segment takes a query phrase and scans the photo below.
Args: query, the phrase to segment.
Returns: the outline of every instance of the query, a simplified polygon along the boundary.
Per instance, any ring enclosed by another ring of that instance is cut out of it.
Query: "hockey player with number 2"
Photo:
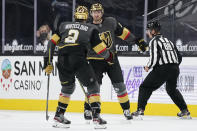
[[[54,127],[68,127],[72,123],[63,116],[69,104],[70,98],[73,93],[75,89],[75,77],[77,77],[80,82],[83,86],[87,87],[87,92],[90,106],[92,110],[93,119],[93,123],[96,124],[95,128],[106,128],[107,122],[100,117],[100,100],[99,85],[95,77],[94,71],[91,66],[86,59],[87,53],[90,48],[103,58],[108,62],[112,61],[113,57],[112,53],[108,51],[105,44],[100,39],[98,30],[96,26],[91,24],[86,23],[88,16],[88,9],[84,6],[77,6],[75,13],[75,22],[64,22],[60,24],[59,28],[52,37],[48,45],[48,49],[46,54],[44,58],[44,68],[46,73],[49,74],[51,73],[53,69],[52,63],[54,49],[56,45],[59,47],[58,57],[58,61],[57,68],[58,66],[59,77],[62,87],[61,92],[59,96],[58,105],[54,119],[55,122]]]

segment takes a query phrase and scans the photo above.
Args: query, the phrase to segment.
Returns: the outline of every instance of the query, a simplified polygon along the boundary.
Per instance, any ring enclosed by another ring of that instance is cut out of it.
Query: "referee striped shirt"
[[[179,62],[177,54],[178,53],[177,50],[176,46],[169,40],[162,35],[160,34],[155,36],[154,36],[152,40],[149,43],[149,50],[150,56],[149,61],[147,65],[149,68],[149,69],[154,67],[157,66],[167,64],[174,63],[178,64]]]

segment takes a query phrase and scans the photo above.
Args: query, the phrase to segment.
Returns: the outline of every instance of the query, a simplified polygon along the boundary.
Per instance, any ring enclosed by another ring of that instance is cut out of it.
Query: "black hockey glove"
[[[176,46],[175,45],[175,50],[177,54],[179,64],[178,62],[178,65],[180,65],[182,61],[182,55],[178,50]]]
[[[53,70],[53,66],[51,61],[49,65],[49,58],[48,57],[44,57],[44,67],[43,67],[47,75],[49,75]]]
[[[114,63],[114,53],[110,51],[109,52],[110,54],[108,58],[106,59],[105,59],[109,65],[113,65]]]
[[[141,51],[144,52],[148,50],[148,44],[145,42],[143,38],[139,38],[135,40],[137,41],[135,42],[138,46]]]

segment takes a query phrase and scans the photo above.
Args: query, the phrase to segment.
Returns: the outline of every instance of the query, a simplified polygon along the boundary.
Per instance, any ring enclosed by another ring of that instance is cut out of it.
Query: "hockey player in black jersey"
[[[168,94],[173,101],[181,111],[177,115],[178,117],[183,118],[183,117],[190,118],[190,113],[188,110],[187,106],[183,97],[179,90],[177,88],[177,79],[179,75],[179,64],[181,63],[182,59],[182,58],[179,52],[174,44],[160,33],[161,26],[160,26],[159,22],[155,21],[156,22],[152,22],[147,25],[147,34],[151,40],[149,43],[150,52],[150,56],[148,64],[144,68],[147,73],[150,69],[153,69],[147,76],[139,88],[138,100],[138,104],[137,111],[132,113],[133,116],[139,116],[144,115],[144,111],[148,100],[153,92],[166,82],[166,90]]]
[[[93,19],[92,24],[96,25],[99,29],[99,34],[102,41],[106,44],[108,49],[112,52],[114,56],[113,63],[108,63],[101,57],[92,50],[90,50],[87,57],[95,72],[99,84],[102,84],[103,73],[107,73],[110,79],[114,89],[116,91],[119,102],[123,110],[123,113],[127,120],[128,120],[132,119],[132,115],[130,113],[130,104],[125,84],[124,83],[123,77],[120,65],[117,56],[115,48],[115,37],[118,37],[128,42],[128,44],[137,44],[143,52],[144,51],[146,50],[146,45],[143,39],[138,39],[132,34],[130,32],[127,28],[123,27],[120,23],[118,23],[116,19],[112,17],[109,17],[103,18],[104,10],[101,4],[100,3],[96,3],[91,6],[90,13]],[[91,114],[91,109],[88,104],[86,99],[86,101],[84,104],[84,117],[87,121],[92,119]]]
[[[59,47],[58,57],[58,61],[57,68],[58,66],[59,77],[62,87],[61,92],[59,96],[58,105],[54,119],[56,123],[55,123],[54,127],[58,127],[60,125],[66,126],[72,123],[63,116],[66,110],[70,100],[70,98],[75,88],[75,75],[83,86],[87,87],[89,103],[91,107],[93,116],[93,122],[98,125],[105,125],[107,122],[100,117],[100,100],[99,85],[97,81],[93,70],[91,66],[88,62],[86,58],[88,50],[90,49],[94,50],[96,54],[100,56],[108,62],[112,62],[112,55],[107,49],[105,43],[100,40],[97,27],[94,25],[86,23],[88,16],[88,12],[87,8],[83,6],[79,6],[75,12],[75,18],[76,22],[64,22],[60,24],[58,31],[54,34],[49,42],[47,52],[44,58],[44,68],[46,73],[49,74],[52,72],[53,68],[52,64],[53,54],[55,46]],[[105,126],[101,126],[100,128],[105,128]]]

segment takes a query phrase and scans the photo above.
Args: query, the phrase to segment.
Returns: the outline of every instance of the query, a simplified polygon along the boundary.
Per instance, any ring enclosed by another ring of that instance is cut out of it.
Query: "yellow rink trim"
[[[46,100],[41,100],[23,99],[0,99],[0,110],[23,110],[40,111],[44,111],[46,108]],[[179,109],[173,104],[163,104],[153,103],[149,103],[146,108],[145,115],[151,115],[170,116],[176,116],[177,112],[179,112]],[[118,114],[122,114],[122,110],[118,102],[102,102],[101,107],[102,113]],[[67,110],[69,112],[83,112],[83,108],[84,102],[82,101],[70,101],[70,103]],[[193,117],[197,117],[197,105],[188,105],[189,110],[190,110],[192,118]],[[57,100],[50,100],[49,103],[49,111],[55,111],[56,109],[57,104]],[[136,110],[137,106],[137,104],[135,103],[131,103],[131,110],[132,112]]]

